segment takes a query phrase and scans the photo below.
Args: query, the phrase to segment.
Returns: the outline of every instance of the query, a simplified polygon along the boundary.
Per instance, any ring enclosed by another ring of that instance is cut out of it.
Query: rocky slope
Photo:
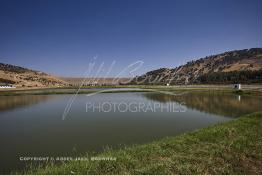
[[[63,86],[68,84],[64,81],[59,79],[58,78],[48,74],[38,71],[32,70],[25,68],[13,65],[8,64],[0,63],[0,84],[11,84],[17,87],[38,87],[57,86]]]
[[[186,64],[172,69],[164,68],[148,72],[146,74],[137,77],[133,79],[132,84],[183,84],[206,83],[225,83],[244,82],[242,83],[262,82],[262,48],[251,48],[253,49],[248,49],[231,51],[216,55],[210,56],[193,61],[187,62]]]

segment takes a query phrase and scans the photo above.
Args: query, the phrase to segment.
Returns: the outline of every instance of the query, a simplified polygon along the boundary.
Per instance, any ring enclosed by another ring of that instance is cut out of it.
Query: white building
[[[12,86],[10,86],[7,85],[7,86],[0,85],[0,88],[16,88]]]
[[[5,84],[0,83],[0,88],[14,88],[16,87],[11,84],[7,84],[3,83]]]
[[[241,90],[241,84],[234,84],[234,89]]]

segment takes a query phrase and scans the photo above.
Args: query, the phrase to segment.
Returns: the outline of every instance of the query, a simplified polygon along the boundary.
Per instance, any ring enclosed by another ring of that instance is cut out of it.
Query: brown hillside
[[[59,79],[58,78],[42,72],[28,69],[21,67],[13,65],[0,63],[0,83],[3,84],[11,84],[17,87],[36,87],[59,86],[63,86],[69,84],[64,81]]]
[[[164,68],[148,72],[141,76],[135,78],[132,82],[134,84],[163,84],[167,83],[176,84],[180,84],[195,83],[200,81],[199,78],[205,75],[215,74],[214,76],[226,76],[230,76],[229,72],[230,73],[235,74],[236,72],[240,72],[244,74],[247,74],[242,72],[251,72],[260,71],[262,68],[262,48],[251,48],[253,49],[248,49],[232,51],[210,56],[186,63],[187,64],[172,69]]]

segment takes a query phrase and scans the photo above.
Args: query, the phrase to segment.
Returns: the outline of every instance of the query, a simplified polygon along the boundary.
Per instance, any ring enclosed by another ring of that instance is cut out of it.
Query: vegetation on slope
[[[262,66],[262,48],[253,48],[251,49],[237,50],[223,53],[217,55],[213,55],[193,61],[189,61],[184,65],[171,69],[172,68],[163,68],[148,72],[141,76],[134,78],[131,84],[141,84],[162,85],[167,83],[172,84],[183,84],[206,83],[208,84],[213,83],[231,83],[239,81],[245,83],[262,82],[261,70]],[[229,76],[233,76],[232,80]]]
[[[199,76],[195,82],[196,83],[212,84],[216,84],[243,83],[262,83],[262,69],[254,71],[241,71],[223,72],[215,72]]]

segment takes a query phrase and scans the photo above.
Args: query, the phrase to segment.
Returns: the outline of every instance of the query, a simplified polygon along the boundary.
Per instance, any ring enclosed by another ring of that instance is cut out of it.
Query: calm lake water
[[[0,96],[0,137],[1,141],[0,158],[0,165],[2,173],[12,170],[24,168],[25,164],[18,159],[22,156],[68,156],[81,155],[86,152],[97,151],[101,151],[107,146],[115,148],[125,145],[146,143],[169,136],[173,136],[200,128],[206,127],[212,124],[223,122],[233,119],[241,115],[261,110],[262,102],[262,98],[247,96],[211,93],[190,93],[176,96],[153,92],[125,92],[121,93],[106,93],[89,96],[82,94],[77,96],[63,121],[62,116],[66,106],[72,95],[35,95],[13,96]]]

